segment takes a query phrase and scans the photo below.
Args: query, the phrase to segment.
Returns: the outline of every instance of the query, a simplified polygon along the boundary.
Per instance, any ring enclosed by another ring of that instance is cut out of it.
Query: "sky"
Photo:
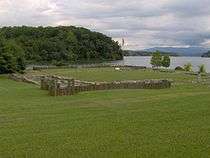
[[[85,27],[95,31],[101,32],[111,37],[115,40],[121,42],[123,37],[125,40],[125,44],[124,49],[135,49],[133,50],[155,47],[188,47],[192,46],[197,47],[203,47],[210,48],[210,0],[116,0],[118,1],[112,0],[0,0],[0,27],[7,26],[20,26],[24,25],[29,26],[47,26],[70,25]]]

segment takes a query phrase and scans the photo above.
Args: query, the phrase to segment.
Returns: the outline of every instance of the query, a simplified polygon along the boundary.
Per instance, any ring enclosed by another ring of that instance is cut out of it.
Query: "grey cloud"
[[[122,38],[125,38],[127,44],[127,48],[132,49],[137,49],[156,46],[199,46],[204,45],[209,48],[210,40],[210,0],[131,0],[133,1],[126,0],[112,1],[114,0],[35,0],[0,0],[0,26],[11,25],[35,25],[33,26],[42,25],[74,25],[86,27],[92,30],[102,32],[112,37],[116,40],[121,41]]]
[[[187,17],[191,17],[202,16],[209,15],[210,7],[210,1],[208,0],[173,0],[170,2],[165,6],[164,7],[167,11],[177,16],[187,18]]]

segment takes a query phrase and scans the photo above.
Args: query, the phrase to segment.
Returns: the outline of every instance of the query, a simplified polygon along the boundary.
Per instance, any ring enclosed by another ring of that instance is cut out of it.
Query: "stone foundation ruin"
[[[54,96],[68,96],[76,94],[80,92],[91,91],[104,90],[125,89],[161,89],[170,88],[172,84],[172,81],[168,80],[146,80],[128,81],[124,81],[104,82],[91,82],[76,80],[72,78],[68,78],[56,76],[27,76],[15,74],[10,74],[9,78],[16,81],[29,83],[38,85],[40,86],[42,90],[45,90],[49,91],[49,95]]]
[[[129,81],[101,82],[91,82],[81,81],[73,79],[60,77],[56,76],[43,76],[41,79],[41,89],[44,90],[48,90],[50,95],[53,96],[65,96],[72,95],[76,94],[80,92],[90,91],[103,90],[124,89],[159,89],[170,88],[172,82],[168,80],[149,80]]]

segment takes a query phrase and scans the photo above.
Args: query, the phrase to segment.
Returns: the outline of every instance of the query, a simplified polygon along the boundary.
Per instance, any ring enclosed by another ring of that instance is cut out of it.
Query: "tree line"
[[[126,56],[152,56],[154,52],[143,50],[123,50],[123,55]],[[160,53],[160,51],[158,52],[162,55],[175,56],[180,56],[178,54],[171,52],[165,52],[161,51]]]
[[[87,29],[79,27],[70,26],[48,27],[31,27],[23,26],[21,27],[6,27],[0,28],[0,73],[8,73],[16,71],[20,72],[24,70],[26,64],[48,64],[61,65],[71,63],[86,61],[118,60],[123,58],[123,54],[121,48],[118,43],[114,41],[109,37],[101,33],[91,31]]]

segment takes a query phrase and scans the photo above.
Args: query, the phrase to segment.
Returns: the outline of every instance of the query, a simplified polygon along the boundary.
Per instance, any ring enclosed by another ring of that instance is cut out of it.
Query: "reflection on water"
[[[192,57],[171,57],[171,64],[170,68],[173,69],[178,66],[183,66],[188,63],[191,63],[193,66],[193,70],[196,71],[198,70],[198,66],[202,64],[204,64],[207,72],[210,72],[210,58]],[[136,66],[144,66],[151,67],[150,62],[151,57],[136,56],[133,56],[129,57],[124,57],[124,60],[115,62],[116,64],[120,64]]]

